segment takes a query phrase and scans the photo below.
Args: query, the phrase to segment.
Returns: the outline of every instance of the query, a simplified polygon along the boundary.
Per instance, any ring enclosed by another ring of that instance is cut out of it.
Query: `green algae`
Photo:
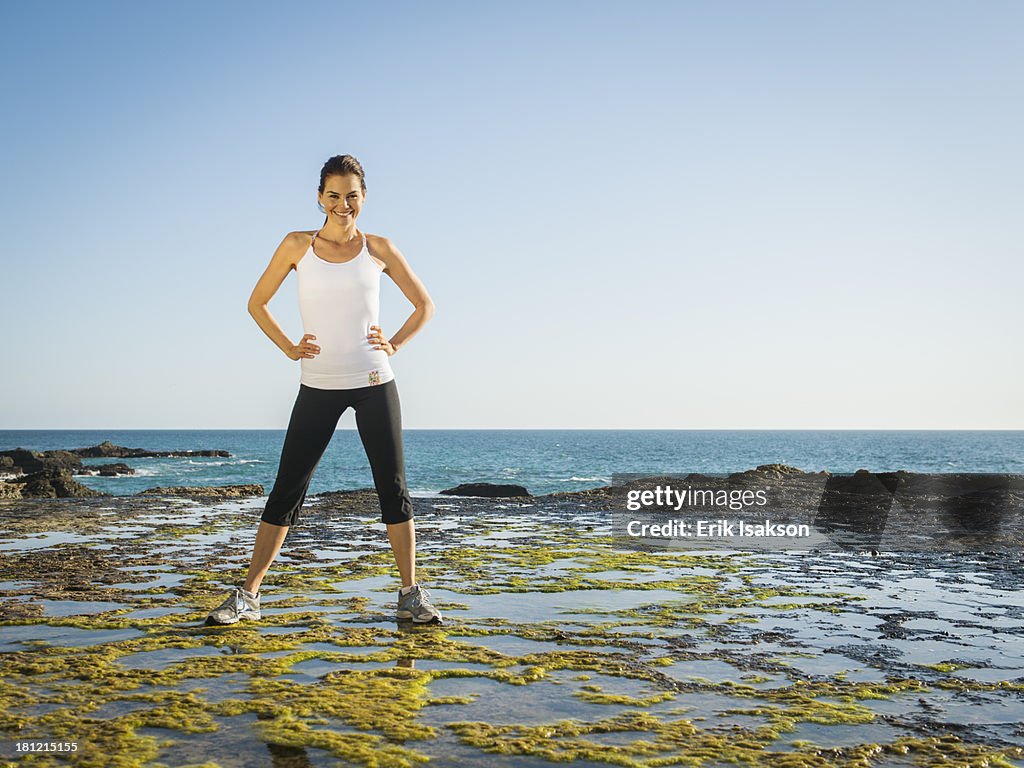
[[[605,693],[599,685],[585,685],[574,694],[579,698],[590,703],[601,704],[614,704],[638,707],[647,707],[677,698],[674,692],[663,692],[644,697],[635,697],[626,695]]]
[[[284,715],[259,723],[261,735],[267,743],[300,748],[308,747],[322,749],[353,764],[365,765],[369,768],[409,768],[430,761],[427,756],[398,744],[389,743],[384,737],[371,734],[360,734],[340,733],[327,729],[313,728],[310,724],[299,719]]]
[[[424,554],[422,571],[437,586],[468,596],[452,610],[469,610],[476,595],[508,594],[508,618],[479,621],[452,619],[444,628],[383,627],[372,596],[347,592],[350,581],[394,576],[394,562],[384,545],[340,563],[318,562],[299,548],[271,572],[263,603],[282,612],[266,614],[259,626],[202,627],[206,612],[223,598],[222,585],[239,582],[244,570],[220,552],[175,570],[184,579],[178,586],[133,592],[112,585],[150,580],[155,574],[124,571],[123,564],[175,567],[170,551],[151,556],[154,541],[118,541],[109,553],[78,545],[52,547],[49,554],[0,557],[0,564],[14,563],[12,578],[32,585],[0,594],[122,602],[125,607],[88,615],[11,617],[3,626],[39,629],[39,639],[60,628],[100,632],[134,630],[141,636],[77,647],[29,641],[0,657],[0,729],[9,734],[34,733],[55,739],[87,741],[77,758],[84,765],[157,765],[161,750],[179,734],[216,734],[225,718],[255,716],[254,731],[265,744],[321,749],[352,764],[405,767],[428,761],[441,727],[423,722],[433,706],[473,707],[476,695],[432,696],[433,682],[484,679],[526,694],[556,695],[582,717],[548,724],[445,723],[464,745],[487,753],[529,756],[553,761],[580,760],[631,766],[734,764],[802,767],[880,765],[892,757],[918,765],[1008,766],[1020,753],[948,737],[910,738],[838,748],[784,740],[802,724],[864,727],[865,741],[880,718],[865,702],[929,696],[933,692],[1017,694],[1017,683],[985,683],[948,676],[958,664],[920,665],[921,676],[888,676],[883,683],[852,683],[841,673],[809,679],[786,660],[818,658],[799,649],[757,655],[746,637],[766,617],[828,615],[857,610],[864,597],[842,591],[791,586],[770,580],[773,568],[753,556],[614,551],[610,537],[551,528],[506,547],[460,546],[458,538]],[[572,626],[556,621],[516,622],[515,595],[583,590],[609,591],[607,606],[574,610],[594,620]],[[655,714],[647,709],[688,695],[725,697],[716,714],[756,718],[757,726],[719,725],[705,712]],[[744,673],[740,682],[672,678],[666,667],[688,660],[725,661]],[[242,527],[230,516],[197,526],[169,525],[154,528],[158,539],[175,540]],[[493,636],[556,643],[556,649],[518,654],[501,653],[482,643]],[[654,590],[671,590],[679,599],[627,607],[615,604],[616,592],[642,596]],[[596,677],[645,682],[640,696],[630,696],[589,683]],[[206,697],[208,686],[232,674],[242,681],[227,697]],[[297,666],[315,660],[335,668],[315,679],[297,673]],[[637,738],[622,744],[602,743],[600,734],[635,734]],[[694,637],[718,643],[711,651],[687,650]],[[139,618],[132,613],[151,608],[171,609],[168,615]],[[773,689],[754,688],[770,673],[783,677]],[[489,524],[467,524],[467,534],[486,537]],[[34,756],[24,764],[51,765],[53,757]],[[96,714],[127,706],[139,707],[112,717]],[[619,632],[627,624],[651,630],[635,633]],[[418,662],[441,664],[441,668],[416,669]],[[603,574],[634,573],[638,581]],[[608,718],[609,705],[628,710]],[[144,732],[149,728],[163,730],[160,739]],[[57,568],[66,554],[73,567]]]
[[[1009,760],[1024,757],[1024,750],[1015,747],[998,749],[964,743],[955,737],[931,738],[902,738],[890,744],[864,744],[846,748],[824,749],[806,741],[791,743],[796,751],[775,751],[762,734],[737,727],[726,733],[713,733],[699,728],[688,720],[664,720],[648,714],[631,712],[593,723],[566,721],[544,726],[497,726],[479,722],[454,723],[450,726],[463,743],[491,754],[532,756],[556,762],[584,760],[634,768],[652,768],[659,766],[701,766],[708,762],[724,762],[753,766],[783,766],[787,768],[829,768],[882,765],[888,757],[907,756],[917,765],[941,768],[994,766],[1012,768]],[[585,737],[592,734],[635,732],[644,732],[644,738],[622,745],[610,745],[589,741]]]

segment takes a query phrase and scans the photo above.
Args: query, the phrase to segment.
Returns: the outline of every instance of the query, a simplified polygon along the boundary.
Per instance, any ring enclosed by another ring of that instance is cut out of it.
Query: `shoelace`
[[[221,605],[220,608],[227,608],[232,607],[239,612],[245,609],[246,605],[242,594],[240,590],[236,588],[233,594],[228,597]]]

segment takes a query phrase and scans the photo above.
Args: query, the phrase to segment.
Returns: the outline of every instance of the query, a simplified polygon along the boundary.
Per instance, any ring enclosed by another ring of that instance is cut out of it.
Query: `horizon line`
[[[648,432],[1024,432],[1024,428],[1018,427],[798,427],[648,427],[403,427],[402,432],[429,431],[520,431],[524,432],[555,431]],[[287,430],[287,426],[277,427],[173,427],[64,427],[0,428],[0,432],[33,432],[54,431],[77,432],[127,432],[138,431],[155,432],[162,431],[173,432],[278,431],[283,432]],[[356,427],[338,427],[334,432],[357,432]]]

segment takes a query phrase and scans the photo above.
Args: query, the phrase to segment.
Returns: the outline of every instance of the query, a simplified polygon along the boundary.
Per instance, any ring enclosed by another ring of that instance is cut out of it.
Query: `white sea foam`
[[[102,475],[98,469],[91,469],[87,467],[74,473],[75,476],[102,477],[105,479],[130,478],[136,475],[149,474],[157,474],[157,472],[137,470],[133,473],[119,472],[115,474]]]
[[[208,467],[214,466],[235,465],[240,465],[254,463],[269,463],[265,461],[257,459],[248,459],[228,460],[216,461],[196,460],[190,459],[185,463],[192,465],[198,465]]]

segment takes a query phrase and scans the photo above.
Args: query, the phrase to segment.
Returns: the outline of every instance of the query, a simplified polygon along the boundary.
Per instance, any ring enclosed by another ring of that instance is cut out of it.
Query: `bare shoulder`
[[[291,267],[295,266],[300,261],[309,245],[312,237],[315,231],[293,231],[286,234],[276,252],[274,256]]]
[[[367,245],[374,255],[381,254],[382,256],[397,250],[393,242],[388,238],[382,235],[366,233]]]
[[[313,230],[309,231],[293,231],[288,233],[286,239],[292,247],[304,247],[308,246],[317,230]]]
[[[371,255],[380,265],[386,271],[400,263],[404,263],[404,258],[392,241],[385,236],[366,233],[367,247]]]

